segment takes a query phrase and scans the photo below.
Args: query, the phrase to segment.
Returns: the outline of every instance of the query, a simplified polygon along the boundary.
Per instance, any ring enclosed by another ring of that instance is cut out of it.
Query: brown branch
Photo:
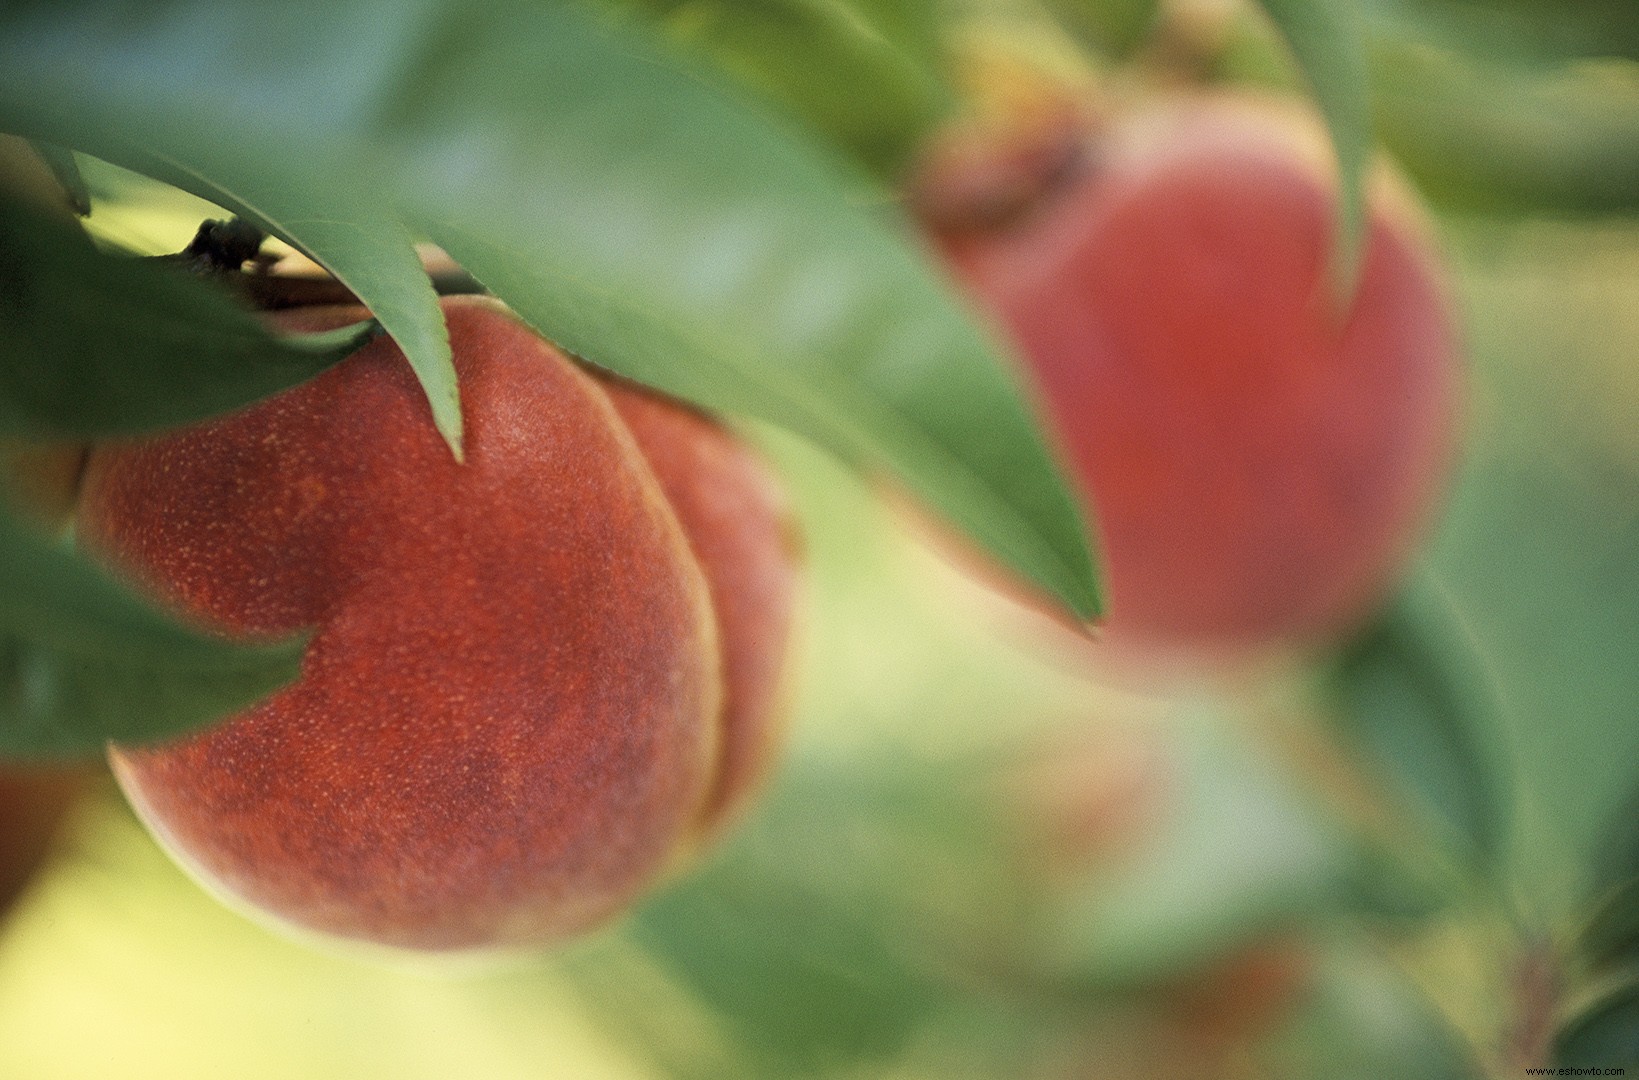
[[[179,253],[152,257],[159,262],[174,265],[194,275],[215,281],[234,291],[258,310],[269,311],[312,306],[361,304],[357,295],[335,278],[304,273],[282,273],[260,250],[267,233],[238,217],[227,221],[208,220],[202,223],[188,246]],[[427,268],[434,290],[439,296],[478,294],[487,291],[474,277],[452,264]]]
[[[1547,1066],[1551,1055],[1556,1016],[1562,989],[1558,956],[1551,942],[1539,940],[1528,944],[1515,966],[1511,986],[1514,1015],[1511,1029],[1507,1034],[1506,1057],[1511,1066],[1518,1068]]]

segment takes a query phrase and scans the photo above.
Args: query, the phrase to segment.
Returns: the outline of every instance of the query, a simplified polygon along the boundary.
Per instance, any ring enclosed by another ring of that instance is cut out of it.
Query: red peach
[[[705,803],[703,827],[712,832],[732,818],[761,785],[779,737],[781,672],[794,603],[795,566],[800,556],[798,534],[783,492],[760,461],[731,435],[705,416],[629,383],[606,378],[605,389],[646,457],[704,572],[718,624],[723,664],[724,695],[721,739],[714,783]]]
[[[223,724],[164,747],[113,749],[115,773],[141,815],[172,852],[210,886],[287,925],[334,936],[420,950],[492,949],[541,943],[591,927],[626,906],[698,834],[718,787],[722,684],[717,622],[702,567],[660,485],[602,386],[491,301],[468,297],[443,301],[463,395],[467,462],[458,465],[439,438],[415,378],[397,346],[382,336],[316,379],[230,416],[154,438],[97,449],[87,470],[80,525],[83,540],[183,612],[238,638],[316,628],[297,682]],[[363,317],[359,309],[302,309],[280,316],[286,329],[321,330]]]
[[[1460,385],[1456,338],[1440,266],[1411,206],[1381,174],[1370,184],[1364,254],[1355,291],[1343,305],[1329,271],[1335,235],[1335,198],[1323,138],[1312,119],[1269,103],[1212,98],[1173,104],[1118,123],[1089,156],[1097,165],[1045,203],[1022,225],[953,247],[955,268],[1007,329],[1035,379],[1053,430],[1094,511],[1108,565],[1111,638],[1202,648],[1312,642],[1340,634],[1370,613],[1406,560],[1448,471]]]

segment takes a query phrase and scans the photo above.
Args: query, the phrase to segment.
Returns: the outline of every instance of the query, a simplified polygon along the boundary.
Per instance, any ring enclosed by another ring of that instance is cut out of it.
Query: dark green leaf
[[[180,424],[236,408],[309,378],[354,350],[370,330],[369,323],[322,335],[277,339],[222,291],[162,264],[105,254],[94,249],[78,227],[0,197],[0,374],[0,433],[57,436],[125,434]]]
[[[0,510],[0,757],[48,758],[100,752],[108,741],[136,744],[175,736],[253,702],[297,677],[304,644],[301,640],[241,646],[184,626],[159,613],[95,566],[11,520]]]
[[[1472,58],[1523,67],[1552,67],[1570,61],[1614,57],[1639,58],[1639,7],[1630,0],[1369,0],[1361,5],[1371,23],[1395,37],[1421,39],[1444,48],[1468,54]]]
[[[73,152],[54,144],[36,141],[31,144],[36,152],[49,168],[62,188],[72,209],[81,216],[88,216],[92,210],[90,193],[81,174]]]
[[[503,63],[503,22],[494,24],[497,64],[479,73],[457,65],[420,72],[429,105],[416,116],[415,160],[426,164],[419,223],[434,239],[541,331],[577,354],[680,396],[730,411],[748,412],[801,431],[866,467],[890,469],[994,552],[1087,615],[1092,611],[1091,574],[1074,500],[1047,453],[1014,377],[897,232],[840,199],[854,183],[762,122],[661,66],[636,64],[600,36],[567,21],[551,34],[554,59],[549,70],[535,66],[536,54]],[[552,84],[562,116],[528,108],[508,145],[490,149],[531,177],[530,187],[474,183],[455,167],[476,148],[472,135],[453,143],[443,134],[459,126],[451,104],[473,96],[505,104],[506,87],[481,88],[514,69],[533,71],[532,82]]]
[[[1631,1069],[1639,1065],[1639,978],[1635,978],[1607,995],[1570,1020],[1556,1036],[1553,1062],[1560,1067],[1591,1069],[1596,1068],[1618,1068]]]
[[[1591,967],[1596,970],[1618,967],[1639,968],[1639,870],[1633,870],[1636,876],[1609,890],[1599,899],[1593,915],[1582,931],[1579,944]]]
[[[458,460],[463,459],[463,424],[457,381],[446,328],[434,289],[422,268],[409,233],[389,211],[353,194],[335,193],[325,196],[323,216],[315,216],[314,201],[304,195],[302,181],[289,170],[242,166],[232,161],[213,161],[209,180],[204,175],[151,158],[140,150],[124,152],[122,163],[231,210],[305,251],[359,298],[403,350],[429,402],[435,425]],[[322,181],[322,171],[312,182]],[[339,162],[330,167],[347,168]]]
[[[134,146],[231,192],[257,177],[308,212],[282,212],[281,230],[305,247],[306,223],[366,227],[358,206],[384,200],[437,240],[543,332],[593,361],[711,407],[752,413],[800,429],[864,467],[891,472],[998,556],[1087,617],[1098,611],[1097,584],[1078,504],[1047,448],[1013,374],[911,244],[908,231],[849,202],[860,179],[702,80],[683,62],[633,34],[598,26],[575,6],[502,0],[476,9],[448,0],[410,7],[387,0],[346,0],[310,10],[266,4],[175,0],[147,5],[138,35],[107,0],[13,19],[0,43],[0,122],[129,165]]]
[[[1344,882],[1345,906],[1381,927],[1411,929],[1449,908],[1455,899],[1454,890],[1433,876],[1426,866],[1405,852],[1378,844],[1363,844]]]
[[[1381,138],[1432,197],[1457,206],[1496,211],[1525,209],[1597,214],[1630,213],[1639,208],[1639,65],[1629,60],[1562,68],[1518,69],[1435,49],[1418,41],[1382,36],[1374,43],[1375,117]]]
[[[954,94],[946,79],[936,17],[938,5],[921,0],[629,0],[625,5],[648,14],[673,41],[700,54],[828,139],[875,174],[891,177],[900,170],[948,107]]]
[[[457,460],[464,460],[464,428],[457,377],[446,328],[434,288],[422,268],[408,232],[398,223],[378,214],[364,213],[345,220],[302,220],[298,216],[305,202],[299,197],[285,200],[291,207],[288,213],[272,211],[276,194],[270,190],[260,204],[275,229],[297,235],[308,252],[365,303],[373,317],[403,350],[428,400],[434,423]]]
[[[1118,58],[1127,56],[1145,41],[1156,24],[1160,0],[1050,0],[1050,5],[1070,30],[1098,50]]]
[[[1330,674],[1328,689],[1337,719],[1346,737],[1367,755],[1398,792],[1408,798],[1436,825],[1444,840],[1456,846],[1481,872],[1496,873],[1503,853],[1507,808],[1492,760],[1486,754],[1487,733],[1498,730],[1500,705],[1491,687],[1485,663],[1441,592],[1426,580],[1409,591],[1372,626],[1344,649]]]
[[[1600,970],[1621,967],[1639,968],[1639,788],[1620,802],[1600,833],[1592,860],[1593,872],[1592,891],[1595,901],[1593,915],[1583,930],[1579,944],[1592,969]]]
[[[1339,170],[1338,233],[1333,265],[1335,279],[1349,291],[1358,272],[1364,225],[1364,198],[1363,177],[1371,147],[1370,115],[1365,40],[1350,0],[1258,0],[1290,46],[1300,69],[1308,80],[1331,135]]]

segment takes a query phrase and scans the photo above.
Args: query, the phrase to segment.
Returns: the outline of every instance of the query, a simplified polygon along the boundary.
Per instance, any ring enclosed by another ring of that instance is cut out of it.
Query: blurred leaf
[[[1297,68],[1291,50],[1269,25],[1269,20],[1259,12],[1244,11],[1229,23],[1212,61],[1210,76],[1214,81],[1265,89],[1281,96],[1303,95],[1312,92],[1303,73]]]
[[[36,141],[30,144],[49,168],[61,186],[72,209],[80,216],[88,216],[92,211],[90,194],[72,151],[49,143]]]
[[[1592,861],[1595,873],[1595,888],[1608,888],[1625,884],[1639,878],[1639,784],[1636,785],[1610,815],[1601,833]]]
[[[1342,833],[1237,736],[1222,728],[1220,719],[1202,716],[1178,738],[1168,803],[1144,845],[1086,882],[1053,913],[1042,936],[1043,963],[1067,981],[1097,991],[1144,984],[1193,969],[1232,947],[1341,900],[1352,857]]]
[[[158,612],[96,567],[0,514],[0,757],[41,758],[100,753],[108,741],[145,742],[174,736],[245,706],[297,677],[305,641],[237,645],[179,624]]]
[[[1623,60],[1537,71],[1509,69],[1412,41],[1381,36],[1372,49],[1375,86],[1374,113],[1379,134],[1402,164],[1434,198],[1454,205],[1487,210],[1540,210],[1585,213],[1630,213],[1639,208],[1639,63]]]
[[[1351,866],[1343,885],[1346,906],[1380,926],[1411,928],[1448,909],[1455,899],[1455,890],[1436,880],[1430,869],[1408,853],[1380,845],[1362,845]]]
[[[953,101],[939,35],[938,4],[922,0],[623,0],[624,5],[646,13],[678,44],[699,54],[788,112],[879,176],[893,177]]]
[[[1325,950],[1307,1001],[1295,1020],[1259,1053],[1260,1077],[1323,1077],[1334,1080],[1477,1080],[1482,1074],[1470,1051],[1418,989],[1386,963],[1377,947],[1339,942]]]
[[[1579,944],[1592,969],[1598,971],[1621,967],[1639,968],[1639,874],[1610,890],[1600,898],[1591,918],[1582,931]]]
[[[1370,21],[1396,37],[1422,39],[1478,60],[1524,66],[1556,65],[1570,60],[1612,57],[1639,59],[1639,7],[1630,0],[1367,0],[1361,6]]]
[[[1489,682],[1485,663],[1436,588],[1426,581],[1403,595],[1375,624],[1344,648],[1329,675],[1328,690],[1334,714],[1346,737],[1369,757],[1380,772],[1434,822],[1445,841],[1454,845],[1484,874],[1497,874],[1504,852],[1508,806],[1486,750],[1486,732],[1499,730],[1501,707]]]
[[[1049,0],[1049,5],[1069,29],[1096,49],[1118,58],[1129,55],[1146,40],[1155,26],[1160,5],[1158,0]]]
[[[1592,1069],[1597,1068],[1631,1068],[1639,1065],[1639,978],[1634,978],[1596,1002],[1566,1023],[1556,1036],[1554,1050],[1554,1063],[1561,1067]]]
[[[145,5],[140,34],[119,17],[116,0],[89,0],[11,16],[0,44],[0,124],[135,167],[161,160],[220,189],[279,192],[278,228],[305,247],[310,224],[374,235],[359,207],[387,201],[564,348],[710,408],[751,413],[805,432],[862,467],[889,470],[1002,559],[1088,617],[1098,610],[1096,578],[1077,501],[1045,445],[1013,374],[911,244],[906,228],[875,219],[847,201],[858,179],[633,34],[600,27],[573,5],[500,0],[477,9],[449,0],[408,7],[393,0],[344,0],[314,8],[176,0]]]
[[[275,338],[248,312],[236,306],[225,293],[174,268],[98,252],[77,226],[0,197],[0,358],[0,433],[55,436],[124,434],[185,423],[236,408],[307,379],[352,352],[370,331],[369,323],[321,335]]]
[[[764,1064],[758,1075],[793,1075],[844,1062],[876,1061],[899,1050],[922,1025],[957,999],[955,972],[974,958],[958,951],[954,942],[971,941],[979,923],[1011,919],[1007,883],[970,777],[912,762],[819,763],[811,759],[790,766],[749,830],[715,865],[653,899],[631,922],[628,933],[724,1020],[737,1044]]]
[[[1639,968],[1639,788],[1620,803],[1597,839],[1592,861],[1593,867],[1592,894],[1596,901],[1593,915],[1583,930],[1580,943],[1582,951],[1595,971],[1623,967]]]
[[[1332,264],[1334,277],[1347,294],[1352,291],[1361,258],[1364,225],[1363,176],[1371,147],[1370,108],[1365,39],[1351,0],[1258,0],[1291,48],[1298,65],[1308,81],[1331,136],[1338,165],[1339,192],[1337,242]]]
[[[1468,218],[1446,235],[1460,243],[1462,303],[1473,360],[1471,401],[1487,419],[1469,425],[1463,482],[1448,507],[1431,557],[1487,657],[1507,707],[1501,734],[1514,765],[1506,779],[1514,808],[1510,851],[1517,868],[1510,885],[1535,909],[1566,923],[1587,916],[1589,869],[1615,807],[1634,792],[1639,743],[1633,703],[1639,700],[1639,639],[1632,614],[1639,609],[1639,458],[1633,453],[1633,342],[1639,330],[1639,230],[1635,223]]]

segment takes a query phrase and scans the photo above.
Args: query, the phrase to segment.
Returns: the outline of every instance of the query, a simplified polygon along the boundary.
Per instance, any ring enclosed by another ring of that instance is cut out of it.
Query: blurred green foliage
[[[1446,593],[1426,577],[1411,584],[1378,620],[1339,652],[1327,684],[1345,739],[1373,761],[1402,798],[1413,802],[1472,869],[1496,879],[1507,855],[1510,777],[1501,769],[1506,757],[1493,744],[1504,721],[1485,659],[1456,618]]]
[[[669,40],[710,60],[731,88],[757,93],[883,180],[893,180],[905,170],[918,145],[953,106],[956,98],[942,54],[940,4],[915,0],[609,0],[652,20]]]

